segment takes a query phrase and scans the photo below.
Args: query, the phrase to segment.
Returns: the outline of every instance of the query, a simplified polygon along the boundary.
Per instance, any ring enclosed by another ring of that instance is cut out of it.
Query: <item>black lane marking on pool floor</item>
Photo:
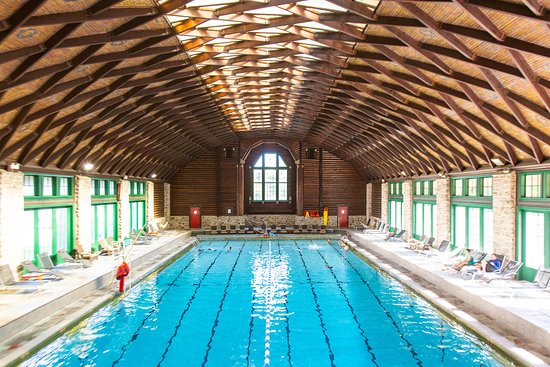
[[[249,331],[247,349],[246,365],[249,366],[250,364],[250,353],[251,341],[254,324],[255,317],[252,316],[254,313],[255,298],[255,294],[253,291],[252,296],[253,296],[251,302],[251,310],[250,314],[251,316],[250,320],[249,325]],[[263,248],[263,241],[261,241],[259,250],[257,254],[261,255]]]
[[[202,283],[222,253],[223,251],[220,250],[214,259],[208,267],[206,271],[202,276],[200,280],[197,284],[192,295],[188,301],[185,308],[182,312],[175,328],[173,334],[168,341],[165,350],[162,355],[161,360],[158,362],[157,367],[161,365],[165,358],[171,346],[174,339],[177,335],[182,322],[185,315],[190,308],[195,298]],[[223,250],[227,247],[225,246],[221,249]]]
[[[121,355],[117,359],[113,361],[112,366],[116,366],[122,359],[127,349],[137,338],[141,330],[144,326],[147,320],[158,310],[158,306],[162,301],[164,297],[168,292],[175,284],[184,271],[186,271],[197,258],[194,256],[188,264],[184,267],[181,270],[171,283],[169,283],[166,289],[151,307],[150,311],[147,313],[141,323],[133,334],[129,341],[121,347]]]
[[[219,323],[219,318],[221,313],[223,309],[224,302],[226,298],[228,289],[236,267],[241,255],[244,248],[244,242],[239,251],[237,258],[234,263],[231,269],[224,291],[216,316],[214,323],[211,330],[211,335],[207,345],[206,352],[202,364],[203,367],[206,365],[211,348],[214,336],[215,336],[216,329]]]
[[[364,330],[363,327],[359,321],[354,309],[348,297],[339,280],[331,267],[324,256],[323,256],[319,250],[316,250],[317,253],[321,258],[330,272],[336,282],[340,292],[343,296],[346,303],[352,314],[353,318],[356,323],[362,337],[363,337],[365,345],[368,351],[371,356],[371,359],[374,365],[379,366],[379,365],[376,359],[376,355],[374,354],[372,346],[370,344],[369,339]]]
[[[324,335],[326,344],[328,348],[331,367],[337,367],[334,363],[335,357],[331,347],[330,340],[328,336],[326,326],[323,320],[323,316],[313,284],[309,271],[303,257],[301,250],[296,241],[294,241],[294,244],[297,249],[303,266],[306,273],[306,277],[312,293],[316,307],[316,311],[319,319],[322,331]]]
[[[290,340],[290,333],[289,318],[288,301],[288,297],[289,296],[285,295],[284,300],[285,318],[284,316],[285,323],[285,327],[287,342],[287,355],[289,364],[291,367],[293,366],[291,357]],[[279,257],[281,260],[283,256],[281,250],[280,242],[278,240],[277,242]]]
[[[334,244],[329,245],[337,252],[344,261],[348,263],[350,267],[354,270],[361,280],[364,285],[366,286],[378,303],[383,310],[386,315],[390,320],[396,329],[397,332],[401,339],[406,343],[408,348],[411,353],[413,358],[417,363],[418,367],[423,365],[422,361],[418,357],[418,355],[413,346],[407,339],[394,318],[391,314],[389,310],[387,310],[383,303],[380,299],[376,294],[370,285],[357,269],[340,251]]]

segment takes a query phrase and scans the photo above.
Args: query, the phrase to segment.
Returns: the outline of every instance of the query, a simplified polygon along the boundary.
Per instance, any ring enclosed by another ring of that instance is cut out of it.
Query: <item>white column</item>
[[[389,186],[387,182],[381,184],[381,221],[387,224],[388,220],[388,209],[389,197],[388,199],[389,191]]]
[[[412,237],[413,229],[413,185],[411,180],[407,180],[403,182],[402,190],[403,188],[403,229],[407,231],[405,236],[407,239]]]
[[[436,203],[437,207],[436,211],[437,219],[437,226],[435,235],[438,240],[450,240],[451,219],[450,213],[451,209],[450,200],[450,191],[451,187],[449,178],[440,178],[435,180],[436,190]]]
[[[130,228],[130,207],[129,200],[130,188],[130,184],[128,180],[119,180],[119,199],[118,203],[119,209],[119,221],[118,225],[119,229],[119,238],[122,239],[129,236]]]
[[[91,251],[92,220],[91,185],[91,178],[86,176],[75,176],[74,188],[74,211],[75,223],[74,227],[75,239],[75,244],[80,245],[85,252]]]
[[[23,173],[19,172],[9,172],[4,170],[0,170],[0,264],[9,264],[14,274],[17,266],[23,260],[23,243],[25,236],[22,235],[22,230],[33,230],[23,228],[24,218],[24,206]]]
[[[516,211],[517,173],[513,171],[507,174],[493,174],[493,252],[505,255],[513,259],[516,259]]]

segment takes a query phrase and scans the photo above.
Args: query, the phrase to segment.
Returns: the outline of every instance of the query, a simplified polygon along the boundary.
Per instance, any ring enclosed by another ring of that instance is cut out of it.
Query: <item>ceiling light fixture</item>
[[[154,172],[151,176],[152,178],[156,178],[157,176],[156,172],[155,174]]]
[[[503,159],[499,157],[494,157],[496,158],[492,158],[491,161],[497,166],[504,166],[505,164],[505,163]]]
[[[86,163],[84,163],[83,168],[85,171],[89,171],[93,169],[94,165],[92,163],[88,162]]]
[[[19,170],[21,165],[19,163],[13,162],[9,164],[7,168],[10,172],[18,171]]]

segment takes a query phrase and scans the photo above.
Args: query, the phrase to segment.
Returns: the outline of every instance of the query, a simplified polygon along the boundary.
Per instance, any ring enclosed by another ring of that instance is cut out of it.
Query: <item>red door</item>
[[[348,207],[338,207],[338,227],[341,228],[347,228],[348,226]]]
[[[193,207],[191,208],[190,209],[190,228],[201,228],[201,224],[200,209],[199,207]]]

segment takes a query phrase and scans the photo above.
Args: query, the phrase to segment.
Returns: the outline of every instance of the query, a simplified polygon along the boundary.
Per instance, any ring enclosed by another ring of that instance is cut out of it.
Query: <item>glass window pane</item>
[[[95,208],[97,208],[97,232],[100,239],[102,238],[106,238],[105,233],[106,235],[105,222],[105,209],[104,205],[99,205]]]
[[[264,187],[265,189],[265,200],[274,201],[277,199],[276,194],[276,183],[265,183]]]
[[[253,200],[257,201],[261,201],[263,196],[263,185],[260,181],[260,183],[254,183],[253,194]]]
[[[455,181],[455,190],[454,195],[457,196],[462,196],[463,194],[463,189],[462,187],[463,181],[462,179],[458,179],[456,180]]]
[[[484,178],[483,179],[483,191],[482,195],[486,197],[488,197],[492,196],[492,178],[488,177]]]
[[[455,208],[454,229],[455,245],[461,247],[466,247],[466,207],[456,206]]]
[[[421,182],[416,182],[415,185],[415,194],[417,195],[421,195]]]
[[[430,236],[432,235],[432,216],[431,205],[429,204],[424,204],[424,223],[423,234]]]
[[[38,211],[38,231],[39,251],[40,253],[45,252],[51,255],[52,253],[53,226],[53,209],[42,209]]]
[[[283,169],[279,170],[279,182],[282,183],[286,183],[287,181],[287,171],[288,170]]]
[[[59,177],[59,195],[62,196],[68,196],[69,194],[69,179],[65,177],[61,177],[60,179]]]
[[[57,250],[61,249],[66,250],[68,249],[69,239],[69,216],[68,218],[69,208],[56,208],[56,232],[57,236],[56,241],[56,246]]]
[[[437,181],[433,181],[432,184],[432,195],[437,195]]]
[[[33,260],[35,253],[34,248],[35,244],[35,240],[34,236],[35,232],[35,210],[25,210],[24,214],[23,231],[23,256],[24,260]]]
[[[477,196],[477,179],[475,179],[471,178],[473,179],[468,179],[468,196]]]
[[[109,195],[116,195],[116,182],[114,181],[109,181]]]
[[[287,185],[286,183],[279,183],[279,195],[278,200],[284,201],[288,200]]]
[[[254,165],[254,167],[263,167],[263,156],[260,156]]]
[[[265,163],[264,166],[267,167],[276,167],[277,159],[277,155],[275,154],[271,154],[264,154]]]
[[[51,177],[43,177],[42,183],[43,183],[42,191],[42,195],[45,196],[52,196],[53,194],[53,178]]]
[[[468,208],[468,228],[469,232],[468,239],[468,247],[474,249],[481,249],[480,240],[480,208]]]
[[[415,213],[415,227],[414,231],[416,235],[420,235],[424,234],[423,231],[423,217],[424,219],[423,212],[423,204],[419,203],[415,203],[414,205]]]
[[[24,196],[35,196],[35,176],[24,176]]]
[[[401,228],[402,228],[402,202],[397,202],[396,205],[396,227]]]
[[[265,182],[268,183],[272,183],[276,182],[276,176],[277,170],[269,169],[267,169],[263,172],[265,172]]]
[[[262,182],[262,170],[260,169],[254,169],[253,172],[253,182]]]
[[[542,194],[542,174],[535,174],[533,175],[526,175],[525,178],[525,197],[529,198],[533,197],[540,197]]]
[[[282,158],[279,155],[278,162],[278,166],[281,167],[287,167]]]
[[[107,212],[106,213],[106,236],[109,237],[115,237],[115,225],[117,221],[116,212],[116,204],[107,204],[106,207]]]
[[[491,253],[493,252],[493,210],[487,208],[483,210],[484,229],[483,248],[484,252]]]
[[[543,213],[526,212],[524,221],[525,227],[525,264],[527,267],[536,269],[543,264],[545,255],[544,252],[544,243],[545,219]]]
[[[99,195],[105,195],[106,193],[105,189],[106,189],[105,185],[105,181],[104,180],[100,180],[99,183]]]
[[[437,233],[437,205],[433,205],[431,206],[432,214],[432,231],[431,235],[435,237],[435,236]]]

